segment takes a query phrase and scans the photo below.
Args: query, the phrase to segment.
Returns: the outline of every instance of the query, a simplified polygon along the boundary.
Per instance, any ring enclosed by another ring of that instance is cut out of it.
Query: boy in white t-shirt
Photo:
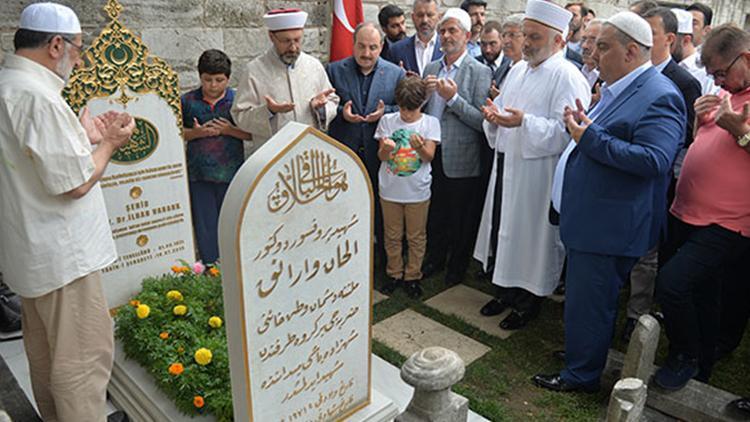
[[[426,87],[419,77],[408,77],[401,80],[396,88],[395,99],[401,111],[385,115],[381,118],[374,136],[379,142],[378,158],[382,161],[379,171],[379,192],[384,222],[384,243],[387,259],[386,272],[390,280],[379,289],[385,294],[390,294],[403,282],[407,295],[414,299],[421,297],[422,291],[419,282],[422,278],[421,268],[426,246],[426,227],[430,196],[431,174],[430,162],[433,158],[437,144],[440,140],[440,123],[437,118],[422,113],[420,109],[426,98]],[[408,259],[405,266],[402,251],[404,232],[408,243]]]

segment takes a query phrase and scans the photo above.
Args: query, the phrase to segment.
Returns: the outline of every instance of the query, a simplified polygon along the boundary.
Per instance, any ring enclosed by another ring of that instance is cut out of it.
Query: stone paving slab
[[[469,324],[474,326],[489,334],[505,339],[511,335],[513,331],[504,330],[499,327],[499,323],[511,312],[510,308],[499,315],[491,317],[482,316],[479,311],[486,303],[492,299],[492,296],[485,293],[462,284],[460,284],[437,295],[425,302],[429,306],[445,314],[456,316]]]
[[[468,365],[492,349],[441,324],[412,310],[407,309],[378,323],[373,326],[374,337],[406,357],[410,357],[413,353],[428,347],[439,346],[455,351],[463,360]]]

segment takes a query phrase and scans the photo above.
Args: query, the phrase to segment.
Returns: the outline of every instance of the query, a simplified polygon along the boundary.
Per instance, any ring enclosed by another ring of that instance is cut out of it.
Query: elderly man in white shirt
[[[6,284],[22,297],[22,309],[24,344],[29,363],[34,396],[42,419],[50,421],[103,421],[106,416],[106,391],[113,360],[113,326],[102,290],[100,271],[117,258],[101,188],[98,183],[113,153],[128,141],[135,127],[134,119],[126,113],[110,112],[92,119],[86,110],[79,119],[59,94],[83,50],[79,20],[72,10],[59,4],[35,3],[24,9],[14,40],[15,54],[7,55],[0,72],[0,198],[0,213],[5,221],[0,226],[0,263]]]
[[[537,316],[542,297],[551,294],[557,285],[561,274],[565,253],[557,228],[548,222],[549,200],[553,176],[556,164],[569,139],[563,121],[564,106],[573,104],[578,97],[587,105],[590,99],[590,87],[580,71],[564,57],[565,35],[572,13],[552,3],[541,0],[530,0],[527,4],[523,27],[525,38],[523,49],[524,60],[511,68],[498,97],[484,108],[484,129],[491,147],[498,153],[504,153],[503,171],[499,175],[494,168],[490,181],[474,256],[486,265],[491,255],[495,255],[495,265],[492,282],[500,288],[500,294],[479,311],[486,316],[498,315],[509,307],[514,311],[499,324],[502,329],[520,329]],[[502,195],[498,238],[495,250],[490,247],[492,224],[493,194],[495,183],[502,183]]]

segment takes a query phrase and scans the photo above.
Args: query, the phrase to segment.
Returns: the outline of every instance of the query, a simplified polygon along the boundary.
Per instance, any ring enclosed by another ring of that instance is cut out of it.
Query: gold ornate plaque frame
[[[124,7],[116,0],[108,0],[104,9],[110,20],[92,44],[82,55],[86,65],[77,67],[63,91],[64,96],[74,112],[78,113],[91,99],[109,97],[120,91],[120,96],[115,100],[124,106],[138,98],[129,96],[128,92],[136,94],[155,93],[166,101],[175,115],[175,122],[182,131],[181,107],[178,75],[164,60],[150,55],[148,49],[140,38],[122,24],[118,19]]]

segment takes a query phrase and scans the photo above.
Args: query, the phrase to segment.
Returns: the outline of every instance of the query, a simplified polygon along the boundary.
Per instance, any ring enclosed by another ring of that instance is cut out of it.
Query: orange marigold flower
[[[208,271],[210,276],[211,276],[215,277],[220,275],[220,273],[219,269],[215,267],[211,267]]]
[[[134,307],[138,307],[140,305],[140,301],[134,299],[129,302],[130,305]]]
[[[169,337],[169,333],[167,332],[161,332],[159,335],[160,338],[164,340],[168,339]]]
[[[180,273],[182,267],[177,265],[173,265],[171,268],[172,272],[176,273]]]
[[[201,396],[195,396],[193,400],[193,403],[196,408],[201,408],[205,405],[205,401],[203,397]]]
[[[188,266],[181,266],[180,268],[180,272],[183,273],[190,273],[191,270],[190,269]]]
[[[173,375],[177,376],[183,373],[184,369],[183,365],[180,363],[174,363],[170,365],[168,370],[171,375]]]

